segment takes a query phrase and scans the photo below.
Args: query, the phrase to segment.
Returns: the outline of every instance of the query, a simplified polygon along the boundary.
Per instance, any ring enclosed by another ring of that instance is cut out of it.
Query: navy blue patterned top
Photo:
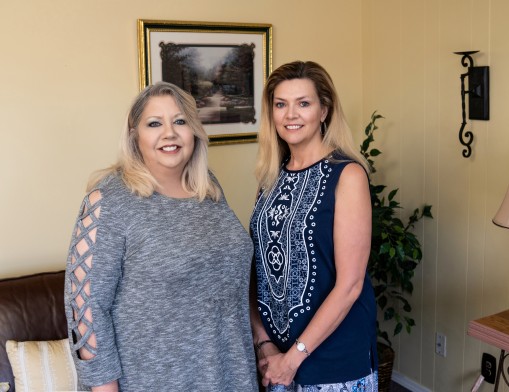
[[[303,170],[291,171],[283,167],[272,191],[266,196],[259,195],[251,220],[250,226],[255,248],[255,254],[258,300],[258,309],[266,331],[283,353],[290,349],[334,286],[336,278],[333,237],[335,190],[344,166],[353,162],[336,155],[334,161],[324,159]],[[376,305],[372,285],[366,273],[362,292],[346,317],[339,326],[301,365],[294,379],[302,385],[345,382],[366,376],[376,369]]]

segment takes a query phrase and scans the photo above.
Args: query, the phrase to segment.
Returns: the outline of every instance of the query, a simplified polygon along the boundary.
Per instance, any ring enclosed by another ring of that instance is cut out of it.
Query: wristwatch
[[[297,350],[304,353],[308,356],[310,355],[310,354],[307,349],[304,343],[299,341],[297,338],[295,342]]]

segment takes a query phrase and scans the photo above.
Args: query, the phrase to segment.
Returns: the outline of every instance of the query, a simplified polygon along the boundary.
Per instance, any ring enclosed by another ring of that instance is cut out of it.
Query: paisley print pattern
[[[269,337],[283,353],[290,350],[333,288],[336,282],[333,227],[335,218],[336,188],[343,169],[353,161],[336,152],[332,159],[326,158],[304,169],[295,171],[282,167],[274,187],[268,192],[259,195],[251,219],[250,228],[255,250],[255,266],[257,285],[258,310],[265,329]],[[376,305],[372,287],[366,274],[362,292],[341,324],[328,338],[328,343],[316,348],[298,370],[295,376],[295,385],[287,389],[283,385],[272,386],[270,391],[376,391],[376,384],[372,376],[342,384],[318,384],[323,381],[334,382],[353,379],[362,375],[371,375],[373,370],[377,368],[376,347]]]
[[[329,164],[326,160],[304,171],[290,172],[282,171],[276,186],[267,198],[260,198],[255,210],[253,224],[263,247],[256,247],[257,269],[258,279],[262,286],[259,292],[259,303],[263,309],[262,317],[271,325],[272,333],[285,343],[290,338],[289,327],[293,319],[310,310],[310,305],[316,273],[314,243],[315,219],[314,214],[321,202],[331,169]]]
[[[290,386],[279,385],[269,386],[266,392],[378,392],[378,372],[373,373],[357,380],[342,383],[311,385],[300,385],[293,382]]]
[[[294,392],[378,392],[378,374],[379,373],[375,372],[367,376],[360,379],[343,383],[332,384],[306,385],[302,386],[298,385],[295,387]]]

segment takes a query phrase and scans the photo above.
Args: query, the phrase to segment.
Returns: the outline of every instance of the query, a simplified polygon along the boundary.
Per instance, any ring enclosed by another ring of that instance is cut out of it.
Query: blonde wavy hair
[[[112,174],[120,175],[127,188],[139,196],[148,197],[152,195],[158,185],[157,181],[145,165],[138,143],[138,126],[141,120],[142,114],[148,102],[152,97],[165,96],[172,96],[194,133],[194,150],[190,159],[184,169],[182,177],[182,187],[201,201],[208,197],[216,201],[220,199],[222,193],[220,188],[209,172],[207,156],[208,144],[208,137],[199,119],[195,100],[191,95],[175,85],[164,82],[158,82],[143,89],[133,102],[120,138],[119,158],[115,164],[107,168],[93,173],[87,186],[87,191],[91,191],[106,177]]]
[[[278,136],[273,118],[274,91],[282,81],[296,79],[308,79],[313,82],[322,107],[328,108],[328,113],[325,119],[326,130],[321,141],[326,149],[338,151],[343,155],[359,163],[369,174],[369,165],[360,152],[354,146],[352,134],[344,116],[338,96],[330,76],[322,66],[312,61],[295,61],[281,66],[271,73],[265,85],[262,98],[261,123],[258,137],[259,145],[255,174],[260,188],[267,192],[275,185],[283,160],[291,154],[287,143]]]

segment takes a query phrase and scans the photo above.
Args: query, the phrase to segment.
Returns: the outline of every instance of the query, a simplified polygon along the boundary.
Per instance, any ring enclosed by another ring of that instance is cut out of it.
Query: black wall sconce
[[[471,131],[463,132],[466,126],[465,97],[469,93],[469,119],[476,120],[489,120],[489,66],[474,66],[474,62],[471,56],[480,51],[466,51],[462,52],[453,52],[462,56],[461,63],[464,67],[468,67],[468,71],[460,75],[461,81],[462,119],[462,123],[459,133],[459,139],[461,144],[465,147],[462,153],[465,158],[469,157],[472,151],[471,146],[474,136]],[[468,89],[465,89],[465,78],[468,78]]]

